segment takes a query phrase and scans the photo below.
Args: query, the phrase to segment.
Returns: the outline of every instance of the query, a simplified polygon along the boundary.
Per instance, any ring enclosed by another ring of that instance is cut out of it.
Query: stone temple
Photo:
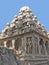
[[[22,7],[20,10],[18,15],[14,16],[14,18],[11,23],[8,23],[7,22],[6,27],[1,33],[0,31],[0,46],[3,47],[14,50],[15,51],[18,64],[19,65],[49,65],[49,34],[46,30],[43,24],[40,23],[40,22],[37,18],[32,12],[32,11],[29,7],[25,6],[26,7]]]

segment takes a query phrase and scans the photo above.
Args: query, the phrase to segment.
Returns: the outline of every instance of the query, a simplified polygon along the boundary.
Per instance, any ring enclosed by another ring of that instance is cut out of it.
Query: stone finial
[[[18,14],[28,13],[26,12],[31,13],[32,13],[31,9],[27,6],[25,6],[20,9],[20,13]]]
[[[20,11],[21,12],[22,11],[26,11],[24,10],[28,11],[31,11],[31,9],[27,6],[25,6],[21,8]]]

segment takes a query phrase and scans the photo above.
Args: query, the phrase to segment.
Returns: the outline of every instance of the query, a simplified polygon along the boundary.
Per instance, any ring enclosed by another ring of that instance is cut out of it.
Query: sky
[[[35,15],[36,15],[38,19],[45,27],[48,32],[49,30],[49,0],[0,0],[0,32],[6,27],[6,23],[9,23],[7,22],[11,23],[12,19],[13,21],[14,16],[19,14],[19,11],[21,7],[25,6],[29,6],[32,10],[32,11],[34,14]]]

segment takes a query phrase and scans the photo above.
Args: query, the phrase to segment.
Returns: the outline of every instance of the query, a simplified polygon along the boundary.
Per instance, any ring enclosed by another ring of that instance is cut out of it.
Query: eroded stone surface
[[[17,65],[16,58],[13,50],[2,47],[0,47],[0,65]]]

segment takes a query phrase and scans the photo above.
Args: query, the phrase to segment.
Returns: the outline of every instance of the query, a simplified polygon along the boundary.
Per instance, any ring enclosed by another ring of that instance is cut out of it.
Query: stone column
[[[15,40],[12,40],[12,48],[14,49],[15,48],[14,43],[15,45]]]
[[[34,41],[34,37],[32,35],[32,45],[33,43],[32,53],[34,56],[35,52]]]
[[[8,47],[6,45],[7,41],[4,41],[4,47]]]
[[[21,38],[21,49],[23,55],[25,50],[24,49],[25,42],[24,44],[24,38]]]
[[[38,36],[38,46],[39,56],[41,53],[40,44],[40,40]]]
[[[46,56],[47,54],[47,52],[45,44],[45,39],[44,42],[44,49]]]
[[[24,54],[26,54],[26,45],[27,41],[26,43],[26,37],[24,35],[24,41],[23,39],[24,45],[23,43],[24,50]]]

